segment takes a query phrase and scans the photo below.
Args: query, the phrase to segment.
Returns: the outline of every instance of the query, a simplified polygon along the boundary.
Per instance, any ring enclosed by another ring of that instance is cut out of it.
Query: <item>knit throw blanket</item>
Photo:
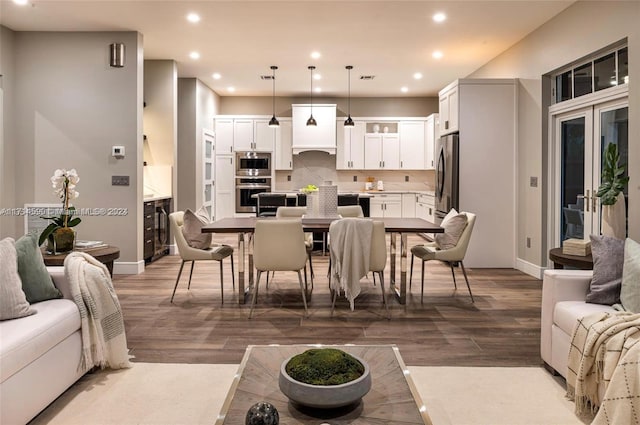
[[[64,264],[66,277],[70,285],[71,294],[80,312],[81,321],[82,355],[80,368],[87,370],[95,366],[102,368],[108,367],[114,369],[131,367],[130,358],[128,352],[122,311],[107,268],[93,257],[85,253],[79,252],[72,252],[66,258]]]
[[[575,400],[575,412],[580,415],[590,408],[593,413],[602,405],[598,393],[598,384],[605,385],[605,400],[609,393],[619,393],[625,386],[629,388],[629,380],[634,381],[635,400],[627,400],[635,402],[636,407],[640,402],[640,393],[637,392],[640,381],[638,370],[639,349],[634,347],[640,346],[640,314],[635,314],[624,312],[610,313],[600,312],[579,319],[573,334],[568,360],[567,387],[567,397],[571,400]],[[630,376],[620,376],[619,371],[626,369],[622,365],[629,361],[633,362],[635,357],[635,373]],[[630,423],[628,422],[602,422],[603,424],[612,423]]]

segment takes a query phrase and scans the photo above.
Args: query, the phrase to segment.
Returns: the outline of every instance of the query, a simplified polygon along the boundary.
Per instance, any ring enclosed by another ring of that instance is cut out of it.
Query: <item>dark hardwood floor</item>
[[[541,364],[539,352],[540,326],[541,281],[512,269],[467,269],[476,304],[471,303],[461,270],[457,269],[458,291],[454,290],[450,269],[437,261],[426,262],[424,305],[420,301],[420,261],[415,262],[412,288],[406,306],[400,305],[388,292],[389,267],[384,275],[392,320],[387,320],[381,300],[380,286],[365,278],[362,282],[363,292],[355,301],[355,311],[351,311],[345,297],[339,297],[334,315],[330,315],[330,297],[326,275],[329,257],[318,254],[313,257],[316,278],[314,292],[309,304],[310,318],[303,318],[302,300],[296,274],[292,272],[278,272],[266,291],[263,275],[257,306],[252,319],[248,320],[249,304],[237,304],[237,291],[233,291],[228,258],[224,263],[224,304],[221,304],[218,262],[196,262],[190,290],[187,286],[189,267],[185,266],[173,303],[170,299],[181,260],[179,256],[167,256],[149,265],[141,275],[114,276],[114,285],[123,309],[129,348],[138,362],[193,363],[239,363],[248,344],[284,344],[311,343],[334,344],[396,344],[408,366],[537,366]],[[236,246],[236,237],[224,236],[216,240]],[[417,236],[409,236],[409,246],[424,242]]]

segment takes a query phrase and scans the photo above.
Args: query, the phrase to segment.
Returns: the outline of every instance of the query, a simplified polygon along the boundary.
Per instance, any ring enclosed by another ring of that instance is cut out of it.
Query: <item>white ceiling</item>
[[[144,35],[144,59],[175,59],[180,77],[197,77],[222,96],[271,96],[272,82],[259,77],[271,74],[270,65],[277,65],[276,92],[279,96],[307,96],[310,88],[309,65],[315,65],[322,79],[314,82],[314,87],[322,87],[322,93],[313,96],[347,96],[348,75],[344,65],[354,65],[351,80],[351,96],[435,96],[439,90],[453,80],[467,76],[570,5],[575,0],[533,1],[306,1],[163,1],[33,0],[26,6],[18,6],[11,0],[1,0],[0,5],[0,23],[16,31],[138,31]],[[435,12],[445,12],[449,18],[438,25],[431,19]],[[185,19],[188,12],[197,12],[202,20],[192,25]],[[441,50],[445,56],[438,61],[431,57],[434,50]],[[360,81],[359,75],[376,75],[373,81]],[[189,59],[189,51],[200,52],[200,60]],[[315,60],[310,58],[311,51],[319,51],[323,56]],[[412,77],[417,71],[425,75],[420,81]],[[219,72],[223,77],[217,81],[212,78],[213,72]],[[230,85],[237,89],[233,94],[226,90]],[[401,86],[408,87],[408,93],[400,93]]]

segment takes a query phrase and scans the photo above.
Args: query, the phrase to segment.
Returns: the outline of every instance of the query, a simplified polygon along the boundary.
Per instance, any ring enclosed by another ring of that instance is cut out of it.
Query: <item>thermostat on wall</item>
[[[112,156],[118,158],[124,158],[125,154],[125,147],[123,146],[112,146]]]

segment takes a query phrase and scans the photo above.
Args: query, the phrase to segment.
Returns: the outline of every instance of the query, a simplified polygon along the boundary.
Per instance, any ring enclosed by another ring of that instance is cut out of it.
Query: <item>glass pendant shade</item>
[[[272,71],[273,93],[272,97],[273,107],[273,114],[271,119],[268,124],[268,126],[273,128],[278,127],[279,127],[280,124],[275,115],[275,70],[279,68],[276,66],[271,66]]]
[[[306,123],[307,126],[317,126],[317,122],[313,116],[313,71],[315,68],[315,66],[309,66],[308,68],[310,71],[311,77],[311,81],[310,100],[311,98],[310,105],[310,116]]]

